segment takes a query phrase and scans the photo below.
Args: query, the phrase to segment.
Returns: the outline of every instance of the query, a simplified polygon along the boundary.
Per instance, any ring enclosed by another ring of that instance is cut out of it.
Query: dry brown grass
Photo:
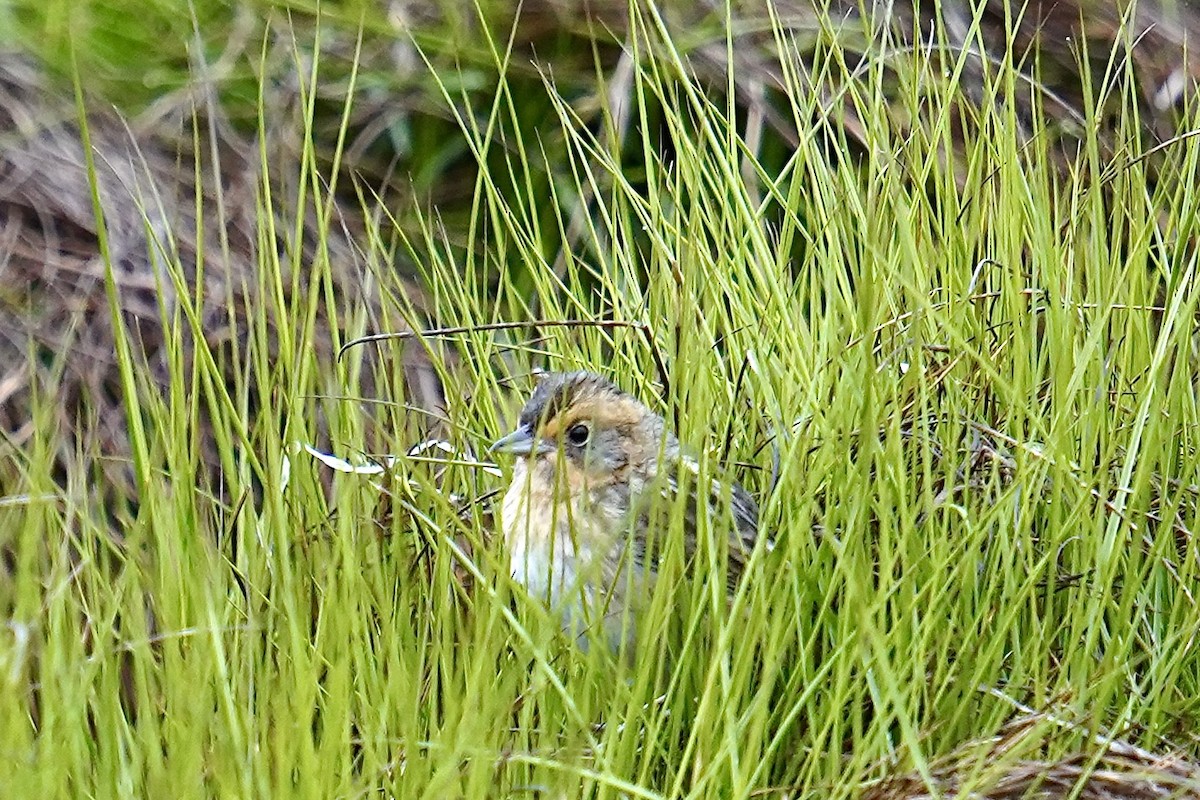
[[[1200,765],[1181,755],[1164,755],[1153,753],[1128,743],[1111,739],[1097,740],[1095,749],[1052,759],[1038,758],[1049,732],[1047,715],[1030,713],[1009,723],[995,737],[967,744],[930,765],[930,781],[915,773],[891,777],[863,793],[863,800],[933,800],[937,798],[969,798],[973,800],[1067,800],[1155,800],[1200,798]]]
[[[280,261],[286,265],[295,244],[285,239],[295,227],[293,210],[296,131],[285,108],[266,148],[276,159],[265,178],[257,143],[217,117],[189,106],[157,110],[153,120],[129,122],[106,110],[89,111],[88,125],[119,303],[146,375],[163,391],[168,387],[168,325],[181,301],[166,264],[174,263],[189,293],[194,293],[203,260],[203,306],[197,310],[205,342],[231,381],[246,370],[251,315],[267,323],[270,347],[277,347],[276,325],[291,323],[260,292],[262,261],[260,208],[261,186],[270,183],[278,220]],[[126,463],[130,453],[113,330],[89,181],[73,101],[51,90],[28,58],[8,52],[0,56],[0,283],[0,427],[12,447],[21,448],[34,435],[31,404],[37,394],[56,408],[62,462],[80,452]],[[369,288],[358,242],[363,240],[363,211],[350,203],[337,208],[331,228],[321,235],[316,213],[305,210],[299,264],[312,264],[324,246],[343,303],[365,309],[376,326],[401,324],[384,316],[377,283]],[[430,408],[440,403],[438,384],[414,349],[409,367],[413,397]],[[335,356],[327,322],[317,322],[317,356],[328,362]],[[369,367],[361,384],[348,390],[371,398],[377,390]],[[110,466],[105,473],[126,492],[131,490],[126,473]],[[192,121],[203,128],[201,149],[192,148]],[[189,354],[197,344],[184,331],[183,345]],[[203,442],[203,458],[212,464],[211,442]],[[409,282],[408,291],[419,300],[420,288]]]

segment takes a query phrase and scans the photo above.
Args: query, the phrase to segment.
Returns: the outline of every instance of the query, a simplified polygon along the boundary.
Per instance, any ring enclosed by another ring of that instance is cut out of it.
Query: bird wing
[[[694,459],[681,455],[660,468],[656,478],[658,485],[643,493],[645,500],[636,506],[634,557],[638,564],[653,569],[661,555],[663,542],[660,529],[683,492],[682,509],[685,535],[684,556],[690,566],[693,562],[697,548],[696,535],[699,511],[699,498],[704,498],[709,519],[713,525],[732,524],[728,532],[728,549],[727,586],[730,592],[735,590],[758,538],[758,507],[752,496],[736,483],[710,479],[706,491],[699,491],[699,465]]]

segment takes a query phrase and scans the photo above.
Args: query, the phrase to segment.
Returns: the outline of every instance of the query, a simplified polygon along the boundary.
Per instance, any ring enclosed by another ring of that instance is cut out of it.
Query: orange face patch
[[[605,397],[603,398],[587,398],[577,401],[553,418],[548,420],[541,426],[540,435],[547,440],[555,440],[565,431],[578,422],[589,422],[599,428],[629,428],[640,420],[643,414],[637,402],[625,397]]]

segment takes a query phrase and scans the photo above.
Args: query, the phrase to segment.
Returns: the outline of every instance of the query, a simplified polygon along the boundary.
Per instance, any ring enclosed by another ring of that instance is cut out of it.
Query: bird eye
[[[583,446],[587,444],[590,436],[590,429],[588,425],[580,423],[572,426],[567,430],[567,440],[571,445],[578,446]]]

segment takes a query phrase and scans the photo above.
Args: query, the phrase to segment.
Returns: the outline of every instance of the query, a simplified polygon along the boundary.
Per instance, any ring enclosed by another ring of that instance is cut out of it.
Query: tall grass
[[[378,436],[350,396],[365,361],[386,356],[393,341],[351,348],[340,362],[317,358],[314,337],[344,341],[373,331],[352,298],[340,297],[328,258],[301,261],[300,227],[270,212],[277,205],[327,215],[333,194],[310,141],[284,200],[262,185],[258,304],[232,384],[197,329],[199,297],[165,242],[159,255],[177,298],[162,320],[174,337],[165,392],[155,386],[127,329],[120,352],[137,500],[118,508],[96,489],[102,470],[56,472],[56,431],[49,426],[7,456],[0,659],[0,788],[5,796],[364,796],[847,797],[894,770],[928,773],[934,758],[998,730],[1023,707],[1050,710],[1068,725],[1047,724],[1040,757],[1096,748],[1092,733],[1117,732],[1151,749],[1197,748],[1200,612],[1197,608],[1195,331],[1198,152],[1193,138],[1169,145],[1161,172],[1150,173],[1132,77],[1116,57],[1096,105],[1121,107],[1120,151],[1109,152],[1092,120],[1066,171],[1042,115],[1016,111],[1047,100],[1010,59],[990,62],[959,48],[880,46],[864,64],[848,60],[829,21],[808,74],[788,68],[775,98],[801,126],[799,145],[776,166],[747,144],[744,116],[701,84],[653,9],[636,8],[628,84],[606,87],[627,106],[586,121],[546,71],[542,95],[561,127],[529,131],[524,98],[502,76],[492,106],[480,107],[443,68],[431,74],[480,165],[466,246],[448,237],[432,209],[414,233],[358,186],[374,224],[360,245],[381,291],[413,328],[468,328],[448,338],[459,357],[445,368],[447,439],[464,456],[441,463],[401,457],[387,476],[333,473],[295,445],[311,442],[354,461],[379,452]],[[652,633],[632,661],[574,647],[539,605],[511,583],[483,498],[505,483],[473,460],[511,421],[535,367],[599,370],[664,414],[707,473],[731,472],[762,501],[762,529],[775,540],[729,609],[710,574],[665,589],[641,626]],[[398,456],[422,438],[399,381],[384,381],[383,442]],[[399,251],[418,263],[431,306],[411,303],[388,268]],[[223,471],[210,483],[196,452],[199,425],[212,426]],[[968,103],[959,83],[966,70],[982,69],[983,102]],[[496,331],[490,322],[579,320],[579,325]],[[844,89],[831,98],[810,90],[809,74],[836,78]],[[511,56],[501,31],[486,41],[503,76]],[[838,133],[847,114],[859,119],[866,147]],[[322,77],[319,52],[302,79],[311,98]],[[775,38],[788,66],[793,33],[779,25]],[[549,140],[566,144],[567,160],[546,163]]]

